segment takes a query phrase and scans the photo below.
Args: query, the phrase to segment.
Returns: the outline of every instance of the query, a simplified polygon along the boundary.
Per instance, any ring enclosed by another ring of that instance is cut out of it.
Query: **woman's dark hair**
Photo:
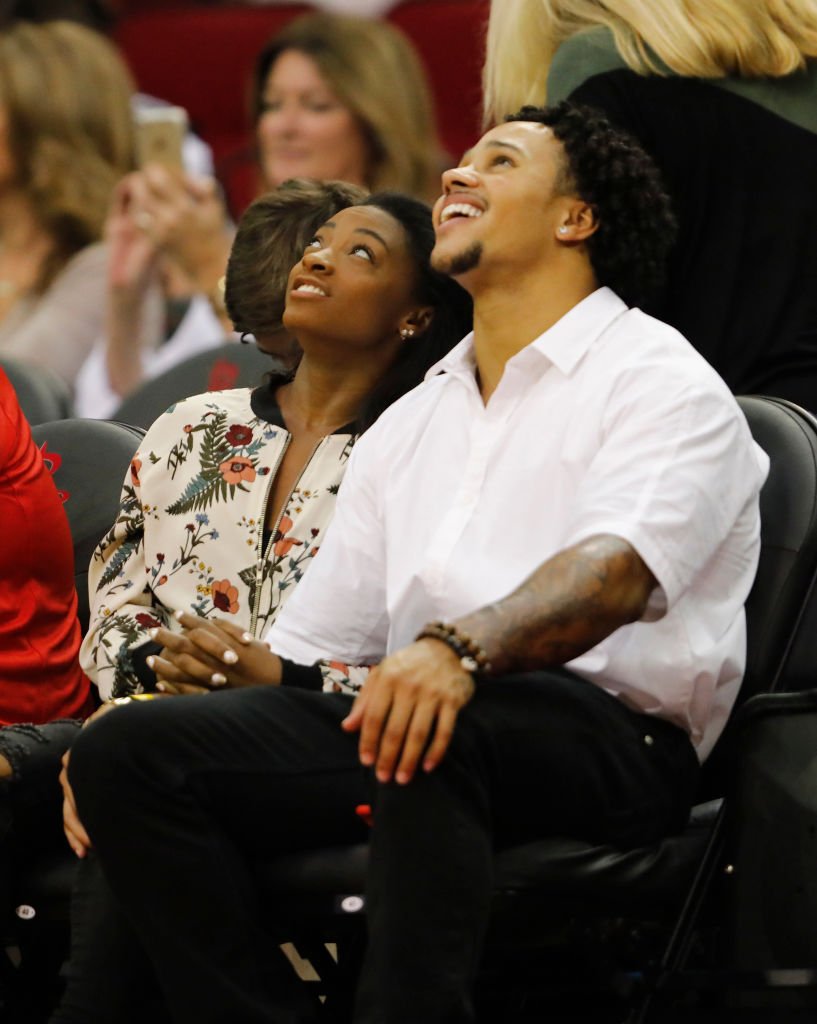
[[[360,416],[360,428],[366,430],[387,407],[422,381],[427,370],[472,329],[472,302],[467,292],[452,279],[440,274],[431,267],[430,257],[435,241],[430,208],[423,202],[397,192],[380,192],[371,195],[360,205],[377,207],[393,217],[403,227],[415,272],[415,286],[414,299],[419,303],[433,307],[433,317],[428,327],[420,336],[405,341],[396,359],[372,392]]]
[[[566,163],[557,185],[563,192],[576,194],[595,209],[599,228],[586,242],[591,264],[599,284],[609,286],[629,305],[644,305],[657,296],[665,280],[668,254],[676,238],[676,221],[658,169],[633,137],[615,127],[600,113],[592,108],[564,101],[548,108],[526,106],[505,121],[531,121],[549,126],[563,147]]]

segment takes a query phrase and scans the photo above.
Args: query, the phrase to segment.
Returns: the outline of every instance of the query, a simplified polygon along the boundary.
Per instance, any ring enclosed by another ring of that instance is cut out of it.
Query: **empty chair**
[[[144,430],[124,423],[81,419],[70,419],[39,424],[31,430],[35,441],[41,449],[63,499],[74,543],[75,579],[78,596],[78,614],[83,632],[87,628],[89,608],[87,588],[88,565],[95,547],[116,517],[119,504],[122,480]]]
[[[144,383],[125,399],[113,415],[112,419],[142,427],[146,429],[164,412],[177,401],[200,393],[243,387],[254,387],[261,383],[265,374],[273,369],[269,357],[259,353],[255,346],[228,343],[198,354],[173,367],[163,374]]]

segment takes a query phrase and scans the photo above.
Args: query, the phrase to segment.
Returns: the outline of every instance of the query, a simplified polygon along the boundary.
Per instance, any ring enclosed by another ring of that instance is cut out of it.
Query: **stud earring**
[[[413,328],[403,328],[400,332],[400,337],[404,340],[413,337],[415,333]]]
[[[558,232],[561,234],[566,234],[568,230],[567,226],[563,225],[559,227]]]

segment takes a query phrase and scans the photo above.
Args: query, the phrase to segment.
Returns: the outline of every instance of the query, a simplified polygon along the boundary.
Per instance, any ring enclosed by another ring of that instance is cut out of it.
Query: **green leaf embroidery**
[[[129,540],[124,542],[112,557],[108,563],[97,587],[97,592],[112,583],[120,574],[122,568],[138,549],[142,540]]]

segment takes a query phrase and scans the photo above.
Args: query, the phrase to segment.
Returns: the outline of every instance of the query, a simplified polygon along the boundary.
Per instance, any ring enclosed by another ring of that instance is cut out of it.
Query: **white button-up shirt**
[[[266,638],[275,652],[303,665],[330,658],[351,664],[370,664],[406,644],[432,619],[452,620],[505,596],[555,553],[595,534],[613,534],[630,542],[658,580],[642,620],[622,627],[566,667],[644,712],[666,718],[686,729],[702,758],[711,748],[737,695],[745,663],[744,603],[755,574],[759,550],[758,494],[769,467],[732,395],[715,372],[674,329],[624,305],[612,291],[602,287],[508,361],[499,384],[485,405],[477,388],[471,335],[430,371],[426,381],[391,407],[356,445],[340,494],[336,514],[317,559]]]

